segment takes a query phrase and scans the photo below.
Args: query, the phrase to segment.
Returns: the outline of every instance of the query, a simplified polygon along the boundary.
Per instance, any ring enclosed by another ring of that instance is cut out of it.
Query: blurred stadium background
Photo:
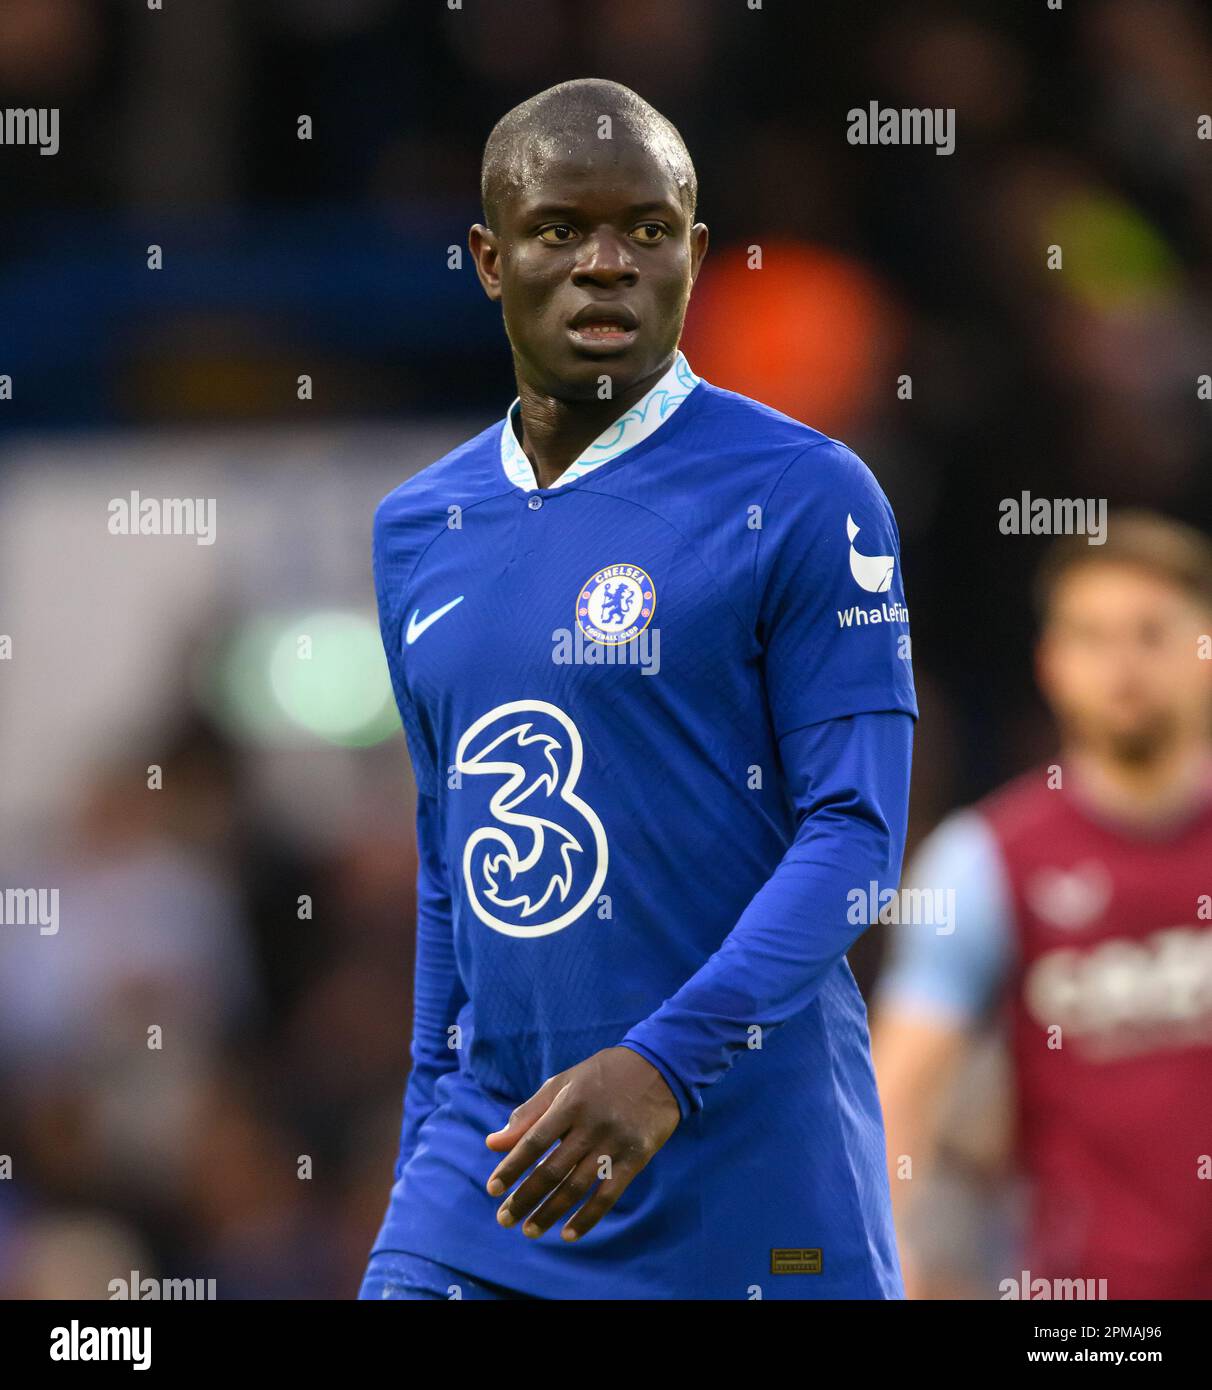
[[[1032,686],[1027,580],[1046,540],[1000,535],[997,501],[1021,492],[1146,504],[1207,527],[1212,520],[1212,437],[1194,377],[1212,368],[1212,145],[1196,141],[1191,111],[1212,112],[1212,24],[1207,7],[1184,0],[1093,0],[1079,5],[778,3],[737,0],[466,0],[462,8],[387,0],[165,0],[163,12],[116,0],[1,0],[0,108],[59,107],[61,152],[0,148],[0,372],[13,378],[13,400],[0,403],[0,630],[13,644],[0,669],[0,870],[4,884],[61,888],[60,934],[0,927],[0,1152],[13,1160],[0,1192],[0,1296],[100,1296],[117,1273],[216,1278],[221,1297],[352,1297],[387,1196],[407,1057],[412,937],[411,783],[378,645],[368,571],[372,507],[398,481],[502,414],[514,391],[499,315],[449,254],[476,219],[479,149],[495,119],[522,98],[568,76],[602,75],[630,84],[678,123],[696,161],[712,243],[684,342],[695,370],[846,439],[875,469],[900,519],[921,706],[911,845],[944,814],[1049,751],[1051,732]],[[1014,1207],[995,1044],[956,1102],[952,1180],[932,1242],[939,1291],[989,1296],[982,1265],[1014,1249]],[[956,153],[847,145],[846,111],[870,103],[956,108]],[[108,534],[107,502],[131,495],[217,499],[217,542]],[[853,954],[862,984],[879,969],[879,928]],[[164,1051],[148,1052],[145,1019],[164,1023]],[[1048,244],[1064,246],[1064,273],[1045,270]],[[146,269],[150,244],[164,247],[164,270]],[[313,638],[311,662],[295,659],[299,634]]]

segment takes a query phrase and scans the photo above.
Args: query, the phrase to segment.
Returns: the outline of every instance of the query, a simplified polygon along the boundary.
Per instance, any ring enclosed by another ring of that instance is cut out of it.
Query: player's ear
[[[500,261],[497,237],[492,230],[481,224],[473,224],[469,232],[468,244],[479,280],[487,296],[495,302],[501,298],[499,266]]]
[[[691,284],[694,284],[707,251],[709,240],[708,227],[702,223],[697,223],[691,228],[690,235],[691,266],[690,270]]]

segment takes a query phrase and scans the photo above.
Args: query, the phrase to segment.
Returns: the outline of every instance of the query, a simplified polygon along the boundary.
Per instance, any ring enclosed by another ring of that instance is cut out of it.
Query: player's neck
[[[522,426],[522,447],[534,470],[539,487],[550,487],[577,457],[630,408],[643,397],[668,369],[670,363],[664,363],[656,371],[616,397],[607,400],[567,401],[542,393],[518,376],[517,382]]]
[[[1121,821],[1146,825],[1156,825],[1181,819],[1204,803],[1212,790],[1212,750],[1202,738],[1180,741],[1151,760],[1132,762],[1085,750],[1073,750],[1068,756],[1076,775],[1075,783],[1078,796],[1102,815]]]

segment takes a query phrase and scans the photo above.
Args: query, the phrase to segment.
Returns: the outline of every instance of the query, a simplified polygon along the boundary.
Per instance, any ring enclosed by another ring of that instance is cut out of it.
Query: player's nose
[[[638,276],[637,265],[626,240],[607,228],[583,238],[581,254],[574,263],[572,275],[575,284],[589,284],[612,285],[633,283]]]

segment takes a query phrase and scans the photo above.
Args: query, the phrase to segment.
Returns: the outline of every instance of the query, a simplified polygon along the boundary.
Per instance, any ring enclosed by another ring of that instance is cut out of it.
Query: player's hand
[[[634,1178],[671,1136],[680,1120],[680,1107],[660,1072],[636,1052],[624,1047],[611,1047],[553,1077],[513,1112],[504,1128],[486,1136],[490,1149],[510,1151],[488,1180],[487,1191],[495,1197],[504,1193],[529,1170],[534,1169],[498,1209],[497,1220],[508,1227],[524,1220],[523,1235],[539,1237],[597,1187],[562,1229],[563,1239],[571,1241],[586,1233],[609,1211]]]

